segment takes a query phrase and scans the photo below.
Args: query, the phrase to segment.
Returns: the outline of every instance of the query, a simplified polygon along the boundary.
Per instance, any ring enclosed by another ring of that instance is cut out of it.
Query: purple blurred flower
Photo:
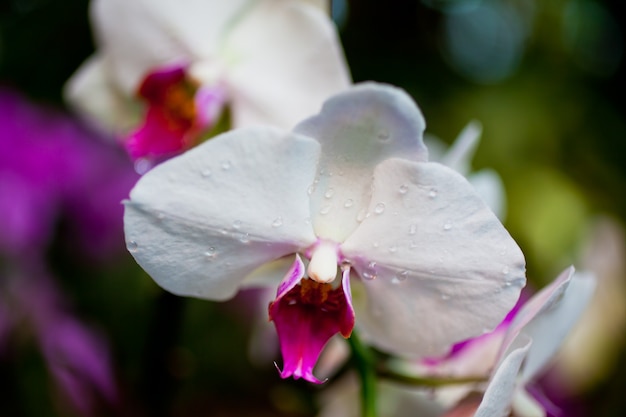
[[[16,93],[0,89],[0,200],[0,253],[23,259],[41,252],[49,242],[61,215],[68,220],[69,230],[89,255],[104,255],[122,244],[122,209],[120,202],[137,179],[126,158],[116,149],[94,138],[94,134],[84,129],[71,119],[50,109],[38,108],[28,103]]]

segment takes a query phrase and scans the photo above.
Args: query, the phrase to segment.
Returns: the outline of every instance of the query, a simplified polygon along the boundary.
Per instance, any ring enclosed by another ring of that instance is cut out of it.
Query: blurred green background
[[[624,251],[619,239],[626,216],[626,96],[621,86],[624,76],[624,19],[620,1],[564,0],[357,0],[333,2],[333,15],[339,27],[345,53],[355,81],[376,80],[400,86],[413,95],[425,115],[428,131],[450,144],[469,120],[476,119],[483,124],[483,138],[472,167],[492,167],[501,174],[507,193],[507,227],[526,254],[530,284],[540,288],[571,263],[580,268],[607,268],[616,278],[607,279],[608,293],[618,292],[590,326],[597,329],[610,322],[599,350],[580,350],[574,361],[589,366],[575,376],[584,381],[572,383],[571,394],[596,416],[625,416],[626,356],[622,347],[624,339]],[[48,257],[75,314],[105,334],[111,347],[121,404],[93,412],[97,415],[214,416],[248,415],[261,416],[314,416],[317,387],[278,378],[271,362],[255,367],[248,360],[249,333],[252,327],[245,294],[224,304],[180,299],[163,293],[134,263],[120,242],[119,254],[101,263],[76,258],[58,235]],[[3,0],[0,4],[0,85],[20,92],[33,101],[63,109],[62,85],[93,50],[86,0]],[[19,340],[11,342],[18,347],[9,359],[0,359],[0,416],[78,415],[55,393],[40,355],[32,344]],[[601,260],[593,246],[605,242],[616,256]],[[609,228],[616,241],[598,234],[599,224]]]

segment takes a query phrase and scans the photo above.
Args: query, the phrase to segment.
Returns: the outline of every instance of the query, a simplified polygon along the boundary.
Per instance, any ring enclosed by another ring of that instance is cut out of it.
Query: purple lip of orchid
[[[138,129],[131,133],[127,140],[125,145],[132,159],[162,160],[182,152],[194,145],[201,132],[213,125],[223,105],[224,99],[223,94],[220,88],[203,88],[196,81],[189,77],[185,66],[176,66],[157,69],[146,76],[140,86],[137,95],[147,103],[147,109],[143,123]]]
[[[339,332],[346,338],[350,336],[355,322],[355,315],[352,306],[350,287],[350,267],[343,268],[341,284],[335,288],[331,283],[323,283],[304,277],[304,265],[297,254],[294,263],[278,289],[276,298],[269,306],[269,317],[275,324],[280,341],[281,352],[284,360],[284,367],[280,374],[283,379],[292,376],[296,379],[300,378],[319,384],[323,382],[315,377],[312,372],[322,350],[330,338]]]

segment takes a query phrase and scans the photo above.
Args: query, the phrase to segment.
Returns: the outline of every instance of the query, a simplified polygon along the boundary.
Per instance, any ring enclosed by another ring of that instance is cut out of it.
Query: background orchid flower
[[[347,87],[350,79],[334,26],[326,14],[327,2],[296,0],[173,1],[121,0],[93,0],[91,7],[91,18],[98,47],[97,51],[77,72],[66,86],[66,96],[75,107],[100,123],[126,136],[125,144],[133,158],[159,159],[177,154],[195,144],[217,121],[225,106],[229,107],[232,127],[267,124],[288,128],[315,111],[326,97]]]
[[[499,219],[504,220],[506,216],[506,199],[504,186],[500,177],[494,169],[486,168],[476,171],[471,171],[471,161],[479,144],[482,131],[482,126],[479,121],[473,120],[466,125],[449,148],[439,139],[432,135],[426,135],[424,140],[429,150],[430,160],[441,163],[455,170],[466,177],[486,203],[498,217]]]
[[[355,319],[364,338],[377,347],[401,355],[431,355],[443,352],[453,343],[492,329],[514,305],[525,282],[523,254],[505,229],[461,175],[443,165],[427,162],[427,151],[421,139],[425,123],[418,108],[406,92],[389,86],[365,83],[328,99],[319,114],[299,123],[292,132],[260,127],[228,132],[148,172],[133,189],[125,210],[125,229],[128,248],[140,265],[164,288],[176,294],[218,300],[230,299],[242,286],[267,285],[278,286],[276,298],[270,306],[270,316],[278,330],[284,362],[283,377],[292,376],[318,382],[311,372],[324,343],[336,332],[349,337]]]
[[[473,409],[465,399],[455,408],[467,410],[463,413],[459,411],[451,412],[445,416],[463,416],[489,417],[506,416],[513,408],[513,415],[517,417],[546,416],[555,406],[542,397],[536,398],[526,390],[545,368],[556,353],[567,335],[579,319],[592,297],[595,287],[595,277],[586,273],[574,273],[574,268],[570,267],[561,273],[553,283],[543,289],[510,315],[494,332],[466,343],[441,364],[438,371],[436,367],[432,370],[440,375],[447,375],[455,378],[464,377],[481,377],[481,367],[484,375],[490,375],[490,381],[482,397],[472,397]],[[465,386],[451,395],[470,392],[473,387]],[[444,394],[444,398],[452,396]]]

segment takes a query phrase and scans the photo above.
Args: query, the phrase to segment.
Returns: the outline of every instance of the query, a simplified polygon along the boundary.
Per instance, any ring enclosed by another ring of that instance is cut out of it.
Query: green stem
[[[377,417],[377,381],[373,355],[371,350],[360,342],[357,333],[353,331],[352,335],[348,340],[352,353],[352,361],[354,366],[357,370],[361,381],[361,417]]]

